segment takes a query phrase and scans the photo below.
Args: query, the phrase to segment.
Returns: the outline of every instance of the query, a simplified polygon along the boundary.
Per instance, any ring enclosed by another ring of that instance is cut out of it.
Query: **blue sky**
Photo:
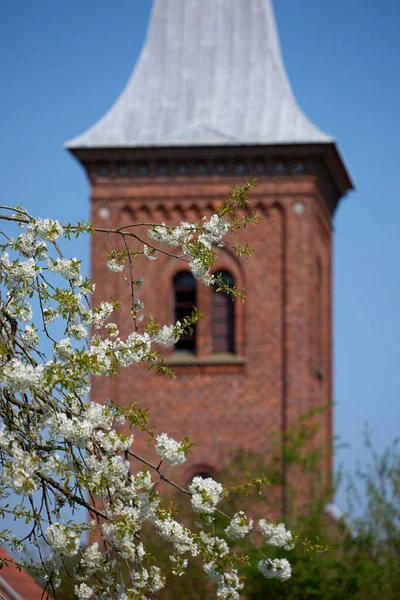
[[[400,85],[400,3],[396,0],[275,0],[275,9],[286,67],[298,102],[315,123],[337,139],[357,185],[357,190],[342,201],[335,217],[335,432],[352,445],[352,449],[340,452],[340,460],[350,467],[356,456],[363,457],[362,426],[367,420],[374,429],[376,442],[379,448],[399,433],[399,390],[400,288],[398,263],[400,255],[399,223],[400,219],[399,187]],[[54,217],[64,222],[88,218],[88,186],[81,168],[62,147],[63,142],[82,132],[105,113],[125,85],[143,43],[151,5],[151,0],[68,0],[32,2],[28,0],[17,0],[1,4],[0,13],[0,154],[2,169],[0,181],[0,203],[22,203],[37,215]],[[88,258],[88,249],[83,240],[76,251]]]

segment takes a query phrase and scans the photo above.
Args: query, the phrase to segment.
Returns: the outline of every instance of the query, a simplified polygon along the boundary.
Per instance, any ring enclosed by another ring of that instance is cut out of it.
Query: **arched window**
[[[174,289],[175,315],[175,320],[183,321],[185,317],[190,316],[196,304],[196,280],[190,272],[185,271],[176,274],[173,281]],[[187,334],[182,336],[175,346],[175,350],[190,352],[194,354],[196,353],[196,326],[193,324],[193,335]]]
[[[213,287],[212,302],[212,329],[213,353],[235,353],[234,327],[234,303],[229,295],[225,292],[217,292],[218,286]],[[234,286],[234,278],[229,272],[222,272],[222,282],[232,287]]]

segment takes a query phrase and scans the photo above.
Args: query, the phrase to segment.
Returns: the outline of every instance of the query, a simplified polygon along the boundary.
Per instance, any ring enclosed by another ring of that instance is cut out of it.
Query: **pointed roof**
[[[155,0],[145,44],[135,69],[122,94],[104,117],[87,131],[66,144],[71,150],[76,148],[196,146],[255,145],[310,143],[330,143],[334,140],[316,127],[305,115],[297,104],[287,77],[282,58],[271,0]]]

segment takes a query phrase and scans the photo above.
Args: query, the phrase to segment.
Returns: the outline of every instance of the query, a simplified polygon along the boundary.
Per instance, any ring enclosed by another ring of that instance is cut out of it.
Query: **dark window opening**
[[[211,478],[211,476],[208,472],[202,471],[194,474],[191,481],[196,477],[200,477],[202,479],[206,479]]]
[[[118,168],[118,175],[121,177],[127,177],[129,176],[129,172],[130,170],[128,165],[120,165]]]
[[[183,322],[185,318],[191,316],[193,310],[196,305],[196,281],[192,274],[188,272],[179,272],[174,278],[175,319]],[[196,353],[196,325],[193,325],[193,334],[186,333],[180,338],[175,346],[176,351]]]
[[[234,327],[234,303],[230,295],[225,292],[217,292],[218,284],[213,288],[212,303],[212,329],[213,353],[235,353]],[[233,287],[234,285],[234,278],[229,272],[221,272],[223,283]]]

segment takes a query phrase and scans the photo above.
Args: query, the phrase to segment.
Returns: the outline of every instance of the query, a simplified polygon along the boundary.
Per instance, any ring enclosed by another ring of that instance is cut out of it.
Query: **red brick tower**
[[[339,199],[353,186],[334,141],[309,121],[296,103],[282,63],[271,0],[155,0],[147,40],[133,75],[117,102],[100,122],[67,145],[84,167],[91,183],[92,219],[110,228],[133,222],[161,222],[198,221],[221,204],[232,183],[243,184],[245,175],[257,176],[258,188],[251,193],[252,205],[263,217],[262,223],[239,234],[255,248],[252,261],[237,260],[228,250],[223,251],[218,269],[247,290],[247,303],[231,305],[222,295],[195,282],[177,261],[166,256],[142,264],[146,282],[141,295],[148,314],[157,315],[161,323],[171,323],[194,303],[209,318],[198,324],[195,337],[186,339],[166,358],[177,375],[177,380],[168,380],[135,366],[115,380],[94,379],[92,398],[100,402],[110,396],[122,404],[135,401],[148,408],[159,429],[178,439],[187,434],[196,444],[196,452],[185,468],[188,480],[196,472],[216,473],[235,447],[268,453],[272,432],[284,435],[290,425],[311,408],[327,406],[332,400],[332,217]],[[92,248],[92,275],[98,286],[97,300],[125,294],[123,281],[105,268],[106,240],[95,236]],[[332,414],[330,409],[320,415],[319,441],[327,448],[325,471],[331,473]],[[122,337],[130,334],[132,324],[126,321],[119,323]],[[283,492],[281,508],[285,511],[287,501]]]

